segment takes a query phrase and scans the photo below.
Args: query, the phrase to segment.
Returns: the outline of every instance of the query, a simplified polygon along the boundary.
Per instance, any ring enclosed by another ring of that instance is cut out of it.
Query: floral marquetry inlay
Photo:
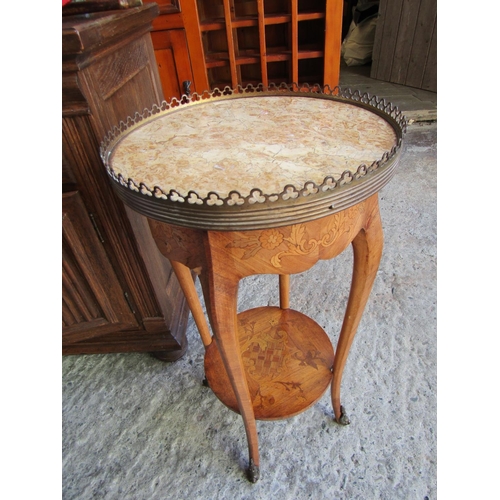
[[[314,321],[297,311],[268,307],[246,311],[238,316],[238,329],[239,345],[250,394],[256,418],[265,419],[283,418],[304,410],[317,400],[323,394],[331,379],[331,370],[333,363],[333,349],[327,335]],[[207,351],[205,359],[205,370],[211,388],[220,399],[233,410],[238,411],[238,406],[225,373],[220,373],[221,362],[219,352],[213,342]]]
[[[265,256],[275,268],[282,268],[282,258],[289,256],[305,256],[334,245],[343,235],[347,235],[357,227],[357,223],[364,210],[364,204],[359,204],[353,207],[332,215],[314,223],[292,225],[281,228],[275,228],[258,231],[234,232],[232,236],[233,242],[226,244],[227,248],[241,249],[240,258],[244,260],[252,258],[260,252],[265,252]]]

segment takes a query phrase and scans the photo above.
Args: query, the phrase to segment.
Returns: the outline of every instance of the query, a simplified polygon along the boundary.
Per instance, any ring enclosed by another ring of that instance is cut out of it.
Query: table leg
[[[290,275],[286,274],[282,275],[279,275],[279,279],[280,301],[280,309],[289,309],[289,299],[290,279]]]
[[[211,334],[195,287],[191,271],[188,267],[178,261],[170,260],[170,263],[182,289],[196,325],[199,331],[204,346],[207,347],[212,341]]]
[[[346,311],[334,358],[332,387],[332,403],[336,421],[341,424],[346,425],[350,423],[340,403],[340,389],[342,376],[347,357],[363,312],[372,288],[373,283],[378,269],[382,253],[383,241],[383,234],[380,216],[377,202],[363,229],[357,235],[352,242],[354,257],[353,271],[351,288]]]
[[[215,246],[211,245],[210,251],[211,262],[207,270],[207,286],[209,295],[208,306],[210,310],[210,317],[215,341],[238,403],[238,407],[244,423],[249,449],[249,460],[248,477],[251,482],[256,482],[260,476],[258,441],[256,422],[249,390],[247,382],[238,338],[237,311],[237,296],[239,277],[231,273],[230,266],[223,256],[216,257],[217,252]]]

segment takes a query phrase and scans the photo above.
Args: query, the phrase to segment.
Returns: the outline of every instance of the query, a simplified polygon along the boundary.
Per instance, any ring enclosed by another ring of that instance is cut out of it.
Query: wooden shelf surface
[[[314,320],[297,311],[275,307],[259,307],[238,314],[238,335],[245,372],[256,419],[263,420],[273,420],[291,417],[300,413],[310,407],[321,398],[331,382],[334,351],[328,336]],[[223,403],[235,412],[239,412],[237,402],[215,341],[208,346],[205,356],[205,372],[210,388]]]

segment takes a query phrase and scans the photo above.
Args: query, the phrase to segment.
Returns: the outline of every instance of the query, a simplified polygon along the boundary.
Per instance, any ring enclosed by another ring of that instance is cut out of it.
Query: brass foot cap
[[[343,406],[340,407],[341,411],[341,414],[338,420],[338,423],[342,425],[349,425],[350,423],[350,421],[347,415],[346,414]]]
[[[259,467],[255,465],[253,459],[250,459],[250,464],[247,473],[249,481],[253,483],[256,483],[260,476],[260,471]]]

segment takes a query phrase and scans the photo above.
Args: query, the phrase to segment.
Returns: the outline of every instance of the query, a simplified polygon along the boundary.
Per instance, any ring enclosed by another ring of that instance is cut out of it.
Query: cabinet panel
[[[164,97],[167,101],[174,97],[180,98],[184,91],[183,82],[188,81],[193,83],[193,77],[185,32],[181,29],[158,31],[151,33],[159,74],[162,85]]]
[[[78,192],[62,194],[62,237],[63,243],[62,250],[63,260],[62,264],[63,288],[63,340],[76,342],[94,337],[114,330],[136,327],[137,322],[124,296],[122,289],[93,226],[85,206]]]

